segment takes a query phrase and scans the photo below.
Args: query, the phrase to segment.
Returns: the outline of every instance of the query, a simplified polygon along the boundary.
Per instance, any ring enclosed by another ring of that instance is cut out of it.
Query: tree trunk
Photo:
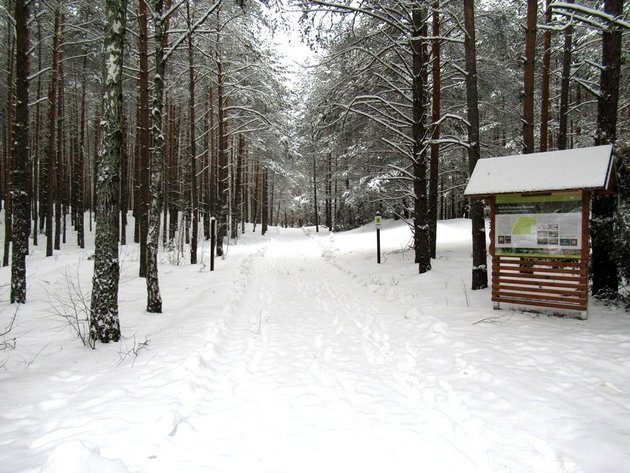
[[[619,286],[618,263],[611,249],[614,248],[614,222],[617,205],[616,196],[597,196],[593,198],[591,232],[593,280],[592,293],[600,298],[617,299]],[[600,95],[598,99],[597,123],[595,145],[615,144],[617,123],[622,46],[622,33],[618,26],[610,25],[602,34],[602,68],[600,78]],[[604,9],[607,14],[617,17],[621,17],[623,10],[623,0],[605,0]]]
[[[120,340],[120,331],[118,312],[119,261],[118,254],[119,182],[120,161],[123,153],[122,122],[123,99],[122,92],[123,68],[126,10],[126,0],[105,0],[106,24],[103,50],[107,52],[106,63],[106,75],[104,87],[101,145],[98,165],[96,227],[93,287],[91,303],[90,338],[104,343]]]
[[[139,191],[137,197],[137,213],[140,249],[139,266],[139,277],[147,277],[147,241],[149,228],[148,217],[150,196],[149,192],[151,169],[151,157],[150,152],[151,140],[149,126],[150,128],[149,94],[148,37],[148,29],[147,0],[139,0],[139,18],[140,31],[138,43],[139,49],[139,93],[138,114],[139,122],[137,128],[139,135]]]
[[[549,114],[550,73],[551,53],[551,30],[548,29],[544,31],[543,59],[542,70],[541,97],[541,117],[540,140],[540,146],[539,148],[541,152],[547,150],[548,142]],[[545,24],[550,24],[552,20],[551,4],[553,0],[547,0],[545,7]]]
[[[29,112],[28,108],[29,98],[28,82],[29,70],[29,43],[28,28],[29,10],[27,0],[15,0],[16,56],[16,101],[13,140],[13,156],[12,177],[13,209],[12,257],[11,276],[11,303],[26,303],[26,257],[30,224],[30,201],[28,189],[29,141]]]
[[[195,113],[195,90],[194,61],[192,31],[192,21],[190,13],[190,3],[186,1],[186,8],[188,27],[188,51],[189,73],[189,105],[190,127],[190,148],[191,170],[191,203],[190,207],[192,215],[192,230],[190,250],[191,258],[191,264],[197,264],[198,217],[199,215],[198,203],[196,153]]]
[[[536,35],[537,7],[537,0],[527,0],[527,17],[526,40],[524,70],[523,116],[523,154],[534,153],[534,86]]]
[[[474,11],[474,0],[464,0],[465,26],[466,30],[465,41],[466,72],[467,111],[469,124],[468,129],[469,140],[468,155],[469,175],[471,175],[480,156],[479,118],[477,80]],[[488,287],[485,226],[482,201],[476,200],[471,203],[470,215],[472,222],[473,265],[472,274],[472,290],[482,289]]]
[[[316,159],[314,155],[313,160],[313,180],[314,204],[313,202],[314,208],[314,220],[316,232],[319,232],[319,217],[318,212],[317,189],[317,176]]]
[[[570,80],[572,52],[573,24],[568,24],[564,31],[564,43],[562,69],[560,96],[559,119],[559,125],[557,143],[558,149],[562,150],[567,148],[568,114],[569,102]],[[573,0],[567,0],[567,3],[573,3]]]
[[[84,71],[82,85],[81,110],[79,140],[79,146],[77,152],[77,161],[75,164],[77,176],[76,183],[77,187],[76,192],[77,193],[75,214],[77,235],[78,244],[80,248],[85,248],[84,212],[84,176],[85,154],[85,129],[87,125],[86,90],[86,75],[85,71],[87,58],[85,58],[83,67]]]
[[[162,313],[162,302],[159,285],[157,257],[158,251],[160,223],[160,215],[162,200],[162,174],[164,155],[163,112],[163,105],[164,85],[166,64],[164,39],[165,31],[165,21],[162,17],[164,4],[163,0],[154,0],[155,61],[154,93],[152,113],[153,119],[152,130],[154,149],[153,162],[151,168],[151,204],[149,214],[149,231],[147,247],[147,273],[146,277],[147,289],[147,311],[151,313]]]
[[[232,227],[232,233],[231,237],[235,240],[238,236],[239,223],[243,217],[242,212],[242,183],[243,161],[245,146],[244,136],[239,133],[238,144],[237,159],[235,177],[235,182],[233,194],[234,195],[233,202],[233,211],[234,219]]]
[[[13,122],[14,100],[13,94],[14,53],[13,45],[10,45],[8,58],[7,95],[7,119],[5,145],[5,154],[4,158],[5,164],[4,168],[5,176],[4,188],[5,194],[5,232],[4,249],[2,266],[5,267],[9,265],[10,249],[12,234],[12,162],[13,146],[10,145],[13,141]]]
[[[44,171],[46,178],[45,207],[46,208],[45,223],[47,241],[46,250],[46,256],[53,256],[53,207],[55,195],[55,178],[56,138],[57,110],[58,102],[57,98],[59,67],[59,49],[61,26],[61,13],[58,9],[55,14],[55,20],[53,40],[52,66],[51,75],[51,82],[49,90],[49,101],[50,107],[49,116],[48,139],[46,153],[46,165]],[[40,181],[42,185],[44,181]]]
[[[61,250],[62,211],[62,205],[64,200],[65,184],[65,174],[64,157],[65,155],[64,142],[65,102],[65,92],[64,69],[62,45],[63,27],[65,20],[65,15],[61,14],[61,23],[59,57],[59,67],[58,71],[59,83],[57,94],[58,105],[57,106],[57,123],[56,128],[57,136],[54,177],[55,181],[53,197],[54,201],[54,216],[55,220],[54,227],[54,250]]]
[[[427,152],[426,145],[427,131],[426,124],[427,96],[425,88],[425,82],[427,62],[427,54],[425,45],[427,34],[427,26],[424,20],[426,15],[424,9],[414,9],[412,13],[413,29],[413,37],[411,41],[412,57],[412,71],[413,77],[412,87],[413,99],[412,103],[413,111],[412,137],[413,141],[414,205],[415,212],[414,225],[415,261],[421,274],[431,270],[430,236],[428,214],[427,182],[426,178],[427,170]]]
[[[432,30],[432,114],[432,143],[430,149],[429,184],[429,211],[431,254],[431,258],[436,258],[437,218],[438,220],[438,186],[439,164],[439,151],[440,147],[438,141],[440,137],[440,127],[438,123],[441,113],[441,66],[440,25],[439,12],[440,4],[439,0],[433,1]]]
[[[220,41],[219,34],[217,34],[217,48],[216,52],[217,74],[218,130],[218,161],[217,172],[218,184],[217,205],[218,209],[217,230],[217,241],[216,256],[223,256],[223,241],[227,234],[228,216],[229,205],[228,198],[229,183],[228,160],[228,145],[226,107],[227,100],[225,96],[224,85],[224,79],[221,54],[219,48]]]
[[[37,103],[35,107],[35,130],[33,148],[34,146],[34,155],[33,160],[34,164],[33,173],[33,244],[37,247],[40,228],[40,222],[41,208],[38,208],[38,199],[41,203],[41,188],[45,186],[40,185],[40,170],[41,164],[40,147],[41,125],[41,105],[39,100],[41,96],[41,73],[37,79],[37,90],[36,94]],[[37,55],[38,61],[38,71],[42,70],[42,41],[41,22],[37,19],[37,33],[38,51]]]
[[[268,190],[268,169],[263,169],[262,174],[262,180],[261,203],[261,232],[264,236],[268,230],[269,199]]]

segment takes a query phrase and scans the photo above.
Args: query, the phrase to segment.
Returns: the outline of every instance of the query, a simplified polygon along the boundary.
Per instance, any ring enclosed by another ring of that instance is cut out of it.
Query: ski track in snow
[[[346,264],[334,240],[293,231],[273,231],[267,239],[234,255],[214,293],[215,306],[208,308],[208,272],[190,276],[185,295],[164,317],[212,313],[203,319],[203,330],[183,329],[169,338],[174,343],[146,356],[143,363],[115,368],[97,365],[90,371],[72,366],[57,370],[36,369],[28,378],[9,378],[2,387],[7,398],[22,401],[0,405],[0,472],[40,472],[46,473],[73,472],[63,457],[87,458],[95,472],[413,472],[622,472],[630,462],[630,453],[622,446],[630,437],[626,421],[630,412],[628,373],[630,338],[575,321],[548,318],[515,320],[511,325],[471,323],[497,314],[465,305],[441,306],[442,292],[426,290],[411,303],[405,290]],[[619,356],[614,365],[596,354],[602,347]],[[26,390],[30,383],[47,388],[46,392]],[[598,435],[609,429],[613,437]]]

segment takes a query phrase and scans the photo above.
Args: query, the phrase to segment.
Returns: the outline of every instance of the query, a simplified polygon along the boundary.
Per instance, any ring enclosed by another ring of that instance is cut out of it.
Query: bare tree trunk
[[[314,206],[314,220],[316,232],[319,232],[319,217],[318,212],[317,189],[317,175],[316,158],[314,155],[313,160],[313,184]]]
[[[55,177],[56,140],[57,110],[58,102],[57,98],[59,69],[59,49],[61,29],[61,13],[58,9],[55,14],[55,22],[53,40],[53,51],[51,77],[51,82],[49,90],[49,101],[50,107],[49,116],[48,139],[46,154],[46,165],[45,169],[46,181],[46,191],[45,195],[46,211],[46,235],[47,239],[46,256],[53,256],[53,200],[56,196],[55,187],[56,178]]]
[[[35,107],[35,129],[33,146],[34,150],[33,163],[34,163],[33,174],[33,244],[37,247],[40,228],[40,222],[41,208],[38,208],[38,199],[41,203],[41,188],[45,186],[40,186],[40,160],[41,116],[41,105],[39,100],[41,96],[41,73],[37,79],[37,90],[36,95],[37,103]],[[41,23],[37,19],[37,39],[38,45],[37,49],[38,67],[39,72],[42,68],[42,40]]]
[[[27,0],[15,0],[16,56],[16,101],[13,140],[13,156],[12,177],[13,209],[12,257],[11,276],[11,303],[26,303],[26,257],[30,224],[30,201],[28,189],[29,141],[29,112],[28,107],[29,99],[28,80],[30,64],[29,59],[29,41],[28,28],[29,10]]]
[[[328,151],[326,161],[326,183],[325,190],[326,188],[325,203],[325,223],[327,228],[332,232],[332,222],[333,218],[332,213],[332,153]]]
[[[592,293],[600,298],[614,299],[618,298],[619,284],[618,263],[611,250],[614,246],[614,221],[617,208],[617,201],[615,196],[597,196],[593,198],[591,233],[593,278]],[[602,32],[602,66],[600,78],[600,95],[598,99],[597,125],[595,141],[596,145],[615,144],[617,137],[617,127],[619,96],[619,86],[621,71],[622,41],[622,33],[618,26],[610,25]],[[606,13],[615,17],[621,17],[623,10],[623,0],[605,0],[604,9]]]
[[[65,90],[64,69],[62,44],[63,32],[63,27],[65,20],[65,16],[62,12],[61,19],[61,24],[59,58],[59,68],[58,72],[59,80],[59,87],[57,93],[57,98],[58,102],[57,109],[57,124],[56,128],[57,134],[55,174],[54,199],[54,216],[55,220],[54,229],[54,250],[61,250],[62,211],[62,206],[64,199],[65,187],[65,167],[64,163],[65,149],[64,145],[65,99]]]
[[[547,29],[544,33],[543,58],[542,71],[541,98],[541,117],[540,140],[540,151],[546,151],[548,144],[549,112],[550,77],[551,49],[551,30]],[[551,23],[552,17],[551,4],[553,0],[546,0],[545,11],[545,24]]]
[[[147,249],[147,311],[151,313],[162,313],[162,302],[159,285],[157,259],[159,240],[160,218],[162,195],[162,174],[164,154],[163,114],[163,102],[166,65],[164,37],[165,33],[165,21],[163,17],[164,0],[154,0],[155,63],[154,93],[152,113],[153,117],[152,130],[154,145],[153,162],[151,168],[151,203],[149,215],[149,231]]]
[[[123,100],[122,88],[126,14],[126,0],[106,0],[106,21],[104,43],[104,51],[107,52],[105,86],[103,101],[102,138],[98,165],[96,227],[93,287],[91,305],[90,338],[104,343],[120,340],[120,329],[118,311],[119,264],[118,251],[119,185],[120,163],[123,152],[122,121]]]
[[[202,205],[203,213],[203,219],[204,239],[209,241],[210,237],[210,179],[210,172],[209,168],[211,160],[210,157],[211,153],[210,144],[210,125],[209,125],[211,113],[210,112],[210,107],[207,108],[204,120],[204,146],[205,152],[203,153],[202,190],[203,201]],[[208,88],[212,87],[209,84]]]
[[[432,23],[432,99],[432,143],[430,149],[429,184],[429,218],[430,226],[431,258],[436,258],[437,218],[438,220],[438,186],[439,164],[439,151],[440,147],[438,141],[440,137],[440,127],[438,123],[441,113],[441,64],[440,23],[439,12],[440,4],[439,0],[434,0],[432,7],[433,8]]]
[[[243,219],[242,210],[242,180],[243,158],[245,147],[245,142],[243,134],[239,134],[238,143],[237,160],[235,176],[235,182],[233,196],[234,194],[233,203],[233,211],[234,219],[232,227],[232,233],[231,238],[236,239],[238,235],[239,222]]]
[[[268,180],[268,170],[263,168],[262,175],[262,195],[261,202],[262,200],[261,219],[261,232],[264,236],[268,230],[269,203]]]
[[[14,100],[13,93],[14,89],[13,85],[14,63],[14,49],[12,43],[9,48],[7,86],[7,108],[6,143],[4,160],[6,165],[4,166],[5,176],[4,188],[5,194],[5,230],[4,249],[2,266],[5,267],[9,265],[12,231],[12,192],[13,188],[12,183],[12,172],[13,150],[11,144],[13,141],[13,122]]]
[[[523,154],[534,153],[534,84],[536,37],[537,5],[537,0],[527,0],[527,18],[526,41],[524,71],[523,117]]]
[[[84,202],[84,177],[86,137],[85,132],[87,124],[86,89],[86,76],[85,71],[83,75],[82,87],[81,110],[79,141],[79,147],[77,155],[78,159],[76,164],[77,176],[77,196],[75,213],[78,244],[80,248],[85,248]],[[86,57],[84,60],[84,70],[86,66]]]
[[[557,143],[558,149],[562,150],[567,148],[568,116],[569,102],[570,80],[572,53],[572,41],[574,28],[572,24],[568,24],[564,31],[564,43],[562,67],[559,115],[559,125]],[[573,0],[567,0],[567,3],[573,3]]]
[[[426,147],[427,129],[426,125],[427,99],[425,84],[427,61],[427,54],[425,44],[427,33],[427,26],[424,20],[425,16],[425,9],[416,8],[412,11],[413,31],[413,37],[411,41],[412,57],[412,68],[413,118],[412,133],[413,143],[414,205],[415,210],[414,225],[415,261],[421,274],[431,270],[430,232],[429,230],[427,184],[426,176],[427,172],[427,151]]]
[[[229,176],[228,169],[228,145],[226,107],[227,100],[225,96],[224,85],[224,79],[221,54],[219,49],[220,41],[219,34],[217,32],[217,48],[216,52],[217,74],[218,126],[218,186],[217,205],[218,209],[217,230],[217,241],[216,256],[223,256],[223,241],[227,233],[228,205]]]
[[[466,73],[467,110],[469,124],[468,128],[469,140],[468,155],[469,175],[471,175],[480,156],[479,116],[477,82],[475,33],[474,14],[474,0],[464,0],[465,25],[466,29],[465,40]],[[472,278],[472,290],[481,289],[488,287],[485,227],[482,201],[477,200],[471,203],[470,215],[472,222],[473,261]]]
[[[190,249],[191,255],[191,264],[197,264],[198,219],[199,214],[198,203],[196,153],[195,112],[195,86],[194,61],[192,31],[192,21],[190,13],[190,3],[186,1],[186,8],[188,28],[188,51],[189,73],[189,93],[190,140],[191,178],[191,203],[190,207],[192,215],[192,232]]]
[[[151,170],[151,160],[150,149],[151,143],[150,128],[149,95],[148,36],[148,29],[147,0],[139,0],[139,16],[140,32],[138,44],[139,48],[139,108],[138,112],[139,120],[137,130],[139,137],[140,168],[139,173],[139,191],[137,197],[137,213],[140,249],[139,270],[139,277],[147,277],[147,242],[149,227],[148,217],[150,197],[149,193]]]

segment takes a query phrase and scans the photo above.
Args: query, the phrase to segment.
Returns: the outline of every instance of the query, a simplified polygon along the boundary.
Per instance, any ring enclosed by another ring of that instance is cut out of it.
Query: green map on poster
[[[580,192],[564,192],[566,193],[524,194],[516,194],[500,195],[496,197],[494,230],[495,234],[494,246],[496,255],[577,258],[581,257],[582,241],[582,197]]]
[[[536,225],[537,221],[536,217],[528,216],[519,216],[515,223],[513,225],[512,234],[517,235],[527,235],[532,233],[532,227]]]

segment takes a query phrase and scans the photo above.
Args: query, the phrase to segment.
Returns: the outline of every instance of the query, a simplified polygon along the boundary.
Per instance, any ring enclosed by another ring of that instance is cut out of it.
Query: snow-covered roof
[[[498,194],[569,190],[608,190],[615,178],[612,144],[593,147],[482,159],[478,161],[465,191],[465,196],[472,197]]]

